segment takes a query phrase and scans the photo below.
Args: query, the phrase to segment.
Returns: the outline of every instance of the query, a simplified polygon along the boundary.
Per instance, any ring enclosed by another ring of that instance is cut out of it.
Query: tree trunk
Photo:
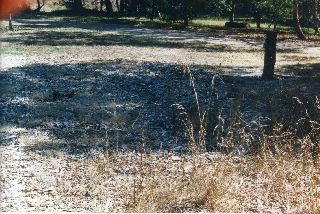
[[[297,36],[300,40],[306,40],[306,37],[303,32],[301,26],[300,22],[299,9],[299,0],[294,0],[293,3],[293,17],[295,24],[295,29]]]
[[[100,0],[100,12],[103,12],[104,0]]]
[[[120,2],[119,1],[121,0],[116,0],[117,12],[120,12],[121,8],[120,10]]]
[[[151,5],[151,10],[150,19],[152,22],[154,18],[155,8],[154,0],[152,0]]]
[[[184,0],[183,3],[183,24],[185,27],[188,26],[189,22],[189,18],[188,7],[189,6],[187,0]]]
[[[125,0],[120,0],[120,13],[123,14],[125,7],[126,3],[125,5]]]
[[[73,4],[73,9],[79,11],[83,9],[83,7],[82,0],[74,0],[73,2],[74,6]]]
[[[112,16],[113,12],[113,9],[112,4],[110,0],[105,0],[106,9],[107,13],[111,14]]]
[[[183,22],[183,26],[187,27],[189,24],[189,19],[185,17]]]
[[[318,34],[319,32],[319,22],[318,11],[318,7],[317,0],[314,0],[313,8],[313,12],[314,26],[315,33]]]
[[[277,32],[275,31],[267,31],[266,34],[266,38],[264,46],[265,49],[264,66],[263,72],[262,79],[269,80],[275,79],[274,78],[274,71],[276,60],[276,52],[277,36]]]
[[[40,11],[41,7],[41,5],[40,0],[37,0],[37,7],[36,11]]]
[[[41,0],[37,0],[37,8],[35,10],[36,12],[40,12],[41,9],[44,5],[44,1],[42,1],[42,5],[40,1]]]
[[[231,8],[229,16],[229,22],[233,23],[235,20],[235,1],[233,0],[231,0],[230,3]]]
[[[137,17],[139,19],[140,19],[142,15],[142,11],[140,2],[141,1],[137,0],[135,6]]]
[[[15,30],[13,28],[12,20],[12,16],[10,12],[9,19],[9,30],[11,31]]]
[[[261,11],[258,9],[257,8],[255,15],[256,24],[258,29],[262,28],[261,27]]]

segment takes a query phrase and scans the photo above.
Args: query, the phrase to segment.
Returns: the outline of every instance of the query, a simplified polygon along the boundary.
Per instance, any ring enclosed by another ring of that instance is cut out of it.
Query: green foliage
[[[167,0],[164,8],[163,9],[163,14],[165,14],[165,18],[171,21],[182,20],[187,19],[185,18],[191,19],[195,17],[200,14],[203,14],[206,8],[209,1],[207,0]]]
[[[66,6],[66,8],[69,8],[74,10],[78,10],[78,11],[82,9],[83,9],[83,5],[82,0],[60,0],[59,3]]]
[[[95,5],[96,9],[100,10],[104,7],[103,12],[108,15],[120,14],[122,16],[131,16],[139,18],[144,17],[148,18],[152,20],[156,18],[170,22],[178,22],[183,21],[186,25],[190,20],[201,17],[231,17],[234,12],[235,18],[244,17],[248,18],[253,17],[259,26],[263,22],[274,24],[274,28],[279,24],[284,24],[294,26],[292,20],[293,2],[296,0],[86,0],[84,5],[82,0],[60,0],[60,3],[75,11],[83,11],[82,8],[85,5]],[[314,27],[315,23],[319,23],[319,16],[316,9],[320,9],[320,0],[298,0],[299,4],[299,10],[302,27]],[[101,3],[105,6],[98,7]],[[112,9],[111,2],[113,2],[113,11]]]
[[[213,1],[209,1],[207,11],[206,9],[207,14],[209,14],[213,16],[219,16],[223,15],[227,11],[228,5],[226,5],[224,0],[213,0],[215,1],[211,0]]]
[[[262,1],[256,0],[258,2],[257,6],[271,22],[276,23],[277,23],[282,20],[289,17],[291,13],[292,9],[292,0],[266,0]]]

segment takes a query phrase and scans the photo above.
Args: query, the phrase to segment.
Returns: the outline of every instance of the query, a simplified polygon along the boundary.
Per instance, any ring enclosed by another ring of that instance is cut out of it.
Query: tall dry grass
[[[210,109],[201,110],[194,77],[188,66],[182,66],[183,71],[190,76],[190,84],[194,92],[195,103],[197,108],[197,125],[192,122],[184,106],[176,105],[181,111],[180,116],[190,141],[189,146],[192,158],[192,173],[188,174],[183,173],[178,179],[171,180],[161,173],[144,183],[143,188],[139,189],[141,198],[133,203],[130,210],[138,212],[179,211],[196,211],[203,210],[213,212],[239,212],[280,213],[320,213],[320,190],[319,157],[320,125],[318,121],[313,120],[303,102],[297,98],[293,98],[305,113],[303,117],[297,121],[296,127],[306,128],[303,137],[297,136],[297,128],[287,129],[281,123],[276,123],[266,131],[266,126],[261,123],[246,123],[238,112],[236,122],[229,123],[229,127],[223,127],[224,122],[218,123],[214,130],[223,130],[227,128],[228,132],[222,138],[220,135],[220,145],[227,147],[230,154],[215,159],[209,163],[198,161],[202,159],[201,153],[205,153],[208,122],[208,113]],[[237,147],[244,147],[252,155],[237,156]],[[320,103],[317,97],[314,105],[320,110]],[[214,77],[212,83],[214,88]]]
[[[175,179],[171,179],[165,174],[154,176],[144,182],[143,186],[139,190],[139,198],[133,203],[131,203],[128,210],[136,212],[166,212],[195,211],[228,212],[291,213],[320,213],[319,181],[320,181],[319,173],[312,162],[295,157],[285,156],[270,156],[261,158],[263,157],[246,158],[238,160],[232,157],[226,157],[218,159],[209,165],[200,165],[194,166],[194,170],[191,174]]]
[[[208,120],[207,115],[208,110],[201,110],[193,75],[188,67],[183,67],[190,78],[190,83],[193,88],[197,110],[197,125],[192,122],[184,106],[176,105],[180,110],[180,116],[190,140],[188,154],[169,153],[164,151],[158,152],[148,152],[142,149],[140,152],[103,154],[84,161],[75,162],[62,179],[60,190],[61,197],[66,197],[80,192],[80,195],[94,195],[108,201],[108,194],[112,192],[114,204],[108,207],[107,211],[144,212],[196,212],[200,211],[217,212],[294,213],[320,213],[320,170],[319,153],[320,129],[319,121],[313,120],[304,104],[299,99],[294,98],[305,113],[304,117],[297,121],[296,127],[308,126],[303,136],[298,136],[296,128],[288,129],[278,122],[266,130],[265,126],[255,121],[253,125],[242,120],[240,113],[236,122],[229,123],[228,132],[222,136],[222,132],[217,132],[222,145],[228,147],[228,153],[206,152],[207,126]],[[240,145],[250,151],[246,154],[238,154],[237,149]],[[218,123],[214,130],[225,130],[224,122]],[[320,101],[316,97],[315,105],[320,111]],[[104,204],[98,204],[102,208],[95,211],[102,211]],[[145,143],[143,138],[141,144]]]
[[[265,154],[257,156],[237,157],[233,155],[224,155],[212,153],[205,153],[192,156],[184,155],[179,156],[181,160],[176,160],[176,154],[158,153],[160,154],[115,154],[115,156],[100,156],[84,161],[71,162],[68,170],[64,172],[59,184],[59,196],[63,203],[73,203],[78,209],[90,207],[90,211],[103,212],[197,212],[201,211],[214,212],[247,212],[270,213],[320,213],[320,180],[319,167],[314,164],[312,160],[306,157],[287,154]]]

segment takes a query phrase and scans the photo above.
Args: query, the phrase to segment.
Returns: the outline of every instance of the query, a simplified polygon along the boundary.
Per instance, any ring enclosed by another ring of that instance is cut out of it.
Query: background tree
[[[249,8],[250,8],[252,16],[253,16],[256,23],[256,26],[259,30],[261,27],[261,25],[262,19],[264,15],[263,10],[264,12],[264,1],[262,0],[249,0],[249,2],[247,2]]]
[[[299,9],[300,1],[298,0],[293,0],[293,17],[295,28],[296,33],[298,38],[305,41],[306,37],[303,32],[302,29],[300,22],[300,18]]]
[[[313,26],[316,34],[317,33],[318,35],[319,31],[319,17],[318,10],[320,2],[319,0],[313,0],[312,4],[310,5],[312,5],[313,19]]]
[[[61,0],[61,2],[59,2],[67,7],[65,8],[69,8],[75,11],[79,11],[83,10],[83,4],[82,0]]]
[[[36,12],[40,12],[40,11],[45,4],[45,0],[40,1],[42,0],[37,0],[37,8],[35,10]]]
[[[111,1],[109,0],[105,0],[106,12],[110,15],[112,15],[114,11],[113,12],[113,7]]]
[[[291,25],[300,39],[305,39],[302,29],[302,26],[310,27],[314,28],[315,32],[319,33],[319,17],[318,12],[320,0],[232,0],[84,0],[60,0],[66,7],[76,11],[81,11],[85,6],[87,9],[89,4],[94,5],[96,9],[105,12],[110,15],[116,12],[124,16],[133,16],[138,18],[143,17],[149,18],[152,20],[157,17],[168,22],[180,22],[186,27],[192,19],[205,16],[219,16],[228,17],[230,23],[235,22],[235,16],[244,17],[248,18],[253,17],[257,28],[261,28],[261,22],[270,23],[269,27],[273,26],[274,30],[277,30],[279,24]],[[44,4],[44,0],[37,0],[37,8],[38,12]]]
[[[209,6],[210,0],[169,0],[165,1],[162,1],[161,11],[162,14],[164,19],[171,21],[183,21],[183,25],[186,26],[189,24],[189,21],[198,16],[203,15],[206,13],[208,6]]]
[[[271,23],[274,25],[274,30],[277,30],[277,24],[278,26],[279,22],[284,21],[285,17],[290,17],[290,16],[292,9],[292,0],[269,0],[267,1],[263,1],[258,4],[259,9],[263,11],[264,11],[266,17],[269,21]]]
[[[235,10],[236,4],[235,0],[229,0],[225,3],[227,3],[229,11],[229,22],[233,23],[235,20]]]

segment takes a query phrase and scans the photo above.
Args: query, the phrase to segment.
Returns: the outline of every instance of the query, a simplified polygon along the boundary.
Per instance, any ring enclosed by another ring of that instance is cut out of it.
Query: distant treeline
[[[310,27],[314,28],[315,32],[319,33],[319,17],[318,10],[320,6],[320,0],[59,0],[58,4],[63,5],[67,8],[80,13],[86,9],[95,9],[98,13],[103,13],[107,16],[120,15],[126,16],[145,17],[152,19],[159,18],[166,21],[175,22],[181,22],[185,25],[188,25],[190,20],[198,17],[211,16],[228,16],[230,22],[234,22],[236,17],[252,17],[255,21],[258,29],[263,21],[272,24],[274,29],[277,29],[277,24],[286,23],[295,27],[296,31],[301,30],[301,26]],[[38,4],[37,10],[40,11],[42,6],[50,0],[37,0]],[[300,34],[299,38],[304,37]]]

